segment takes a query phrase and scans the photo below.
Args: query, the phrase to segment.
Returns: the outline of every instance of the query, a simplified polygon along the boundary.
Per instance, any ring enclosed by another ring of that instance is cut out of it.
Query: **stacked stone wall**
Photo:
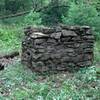
[[[25,30],[25,38],[23,39],[22,46],[22,63],[29,67],[34,71],[38,71],[42,72],[47,71],[62,71],[67,70],[71,68],[79,68],[89,66],[91,66],[93,62],[93,51],[94,41],[94,37],[92,33],[91,28],[88,26],[69,26],[71,27],[65,26],[63,26],[65,25],[54,28],[37,28],[27,27]]]

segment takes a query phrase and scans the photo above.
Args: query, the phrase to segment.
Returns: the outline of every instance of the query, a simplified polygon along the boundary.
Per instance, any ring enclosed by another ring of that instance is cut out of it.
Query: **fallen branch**
[[[4,16],[0,17],[0,19],[5,19],[15,17],[24,15],[29,13],[31,11],[24,11],[26,12],[21,12],[16,14],[12,14],[7,16]]]
[[[31,10],[27,11],[21,12],[19,13],[13,14],[6,16],[2,16],[1,15],[0,20],[10,18],[21,16],[25,15],[26,14],[30,13]],[[49,7],[47,6],[40,8],[36,10],[32,10],[34,12],[40,12],[47,9]],[[52,6],[53,8],[64,7],[64,8],[69,6],[62,5],[60,6]]]
[[[13,57],[19,56],[19,52],[17,50],[16,52],[12,52],[11,54],[0,56],[0,59],[7,58],[5,59],[11,58],[15,58]]]

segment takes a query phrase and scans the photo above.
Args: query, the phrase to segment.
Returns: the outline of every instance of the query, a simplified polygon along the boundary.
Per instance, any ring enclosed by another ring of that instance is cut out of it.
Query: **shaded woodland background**
[[[100,29],[99,30],[100,23],[100,0],[65,0],[25,0],[1,0],[0,3],[0,16],[1,22],[11,24],[17,23],[19,24],[23,23],[25,25],[43,25],[54,26],[60,23],[66,24],[69,25],[87,25],[91,26],[96,33],[94,34],[98,39],[99,35],[98,36]],[[20,17],[19,18],[15,18],[16,17]],[[13,17],[15,17],[14,18],[10,18]]]

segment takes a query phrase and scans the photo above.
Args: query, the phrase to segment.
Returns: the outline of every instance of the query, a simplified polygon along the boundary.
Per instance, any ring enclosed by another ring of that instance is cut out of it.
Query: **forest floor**
[[[10,57],[6,58],[1,58],[0,61],[1,62],[3,63],[5,67],[3,71],[2,69],[0,72],[0,100],[100,100],[100,48],[99,41],[97,41],[96,43],[95,41],[94,53],[95,57],[94,58],[94,65],[88,68],[83,68],[76,72],[70,73],[72,72],[62,72],[54,74],[51,75],[47,73],[45,74],[41,74],[33,72],[25,66],[22,65],[21,62],[20,56],[15,57],[11,58]],[[21,50],[21,41],[23,36],[22,31],[19,31],[18,28],[14,27],[13,28],[9,26],[0,26],[0,56],[4,55],[8,55],[13,52],[18,51],[20,52]]]

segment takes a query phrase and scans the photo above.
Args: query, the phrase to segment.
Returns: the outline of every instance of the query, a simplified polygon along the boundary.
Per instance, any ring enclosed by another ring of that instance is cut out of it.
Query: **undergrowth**
[[[75,73],[71,73],[65,72],[57,74],[47,75],[41,75],[41,76],[36,73],[31,72],[31,70],[27,69],[27,67],[21,65],[20,62],[20,60],[13,65],[8,66],[4,71],[0,72],[0,100],[99,100],[100,98],[100,81],[97,77],[96,75],[96,71],[95,66],[90,67],[88,68],[84,68],[79,71]]]
[[[13,51],[17,51],[20,50],[20,46],[23,33],[22,35],[23,32],[22,31],[21,32],[22,28],[17,27],[13,25],[11,26],[0,25],[0,54],[2,54],[9,53]]]

